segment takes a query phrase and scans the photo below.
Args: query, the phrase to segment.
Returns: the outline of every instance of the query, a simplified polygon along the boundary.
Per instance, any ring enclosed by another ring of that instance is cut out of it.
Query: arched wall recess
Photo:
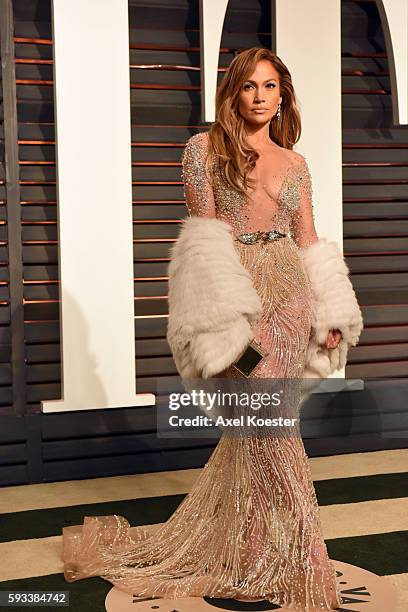
[[[393,122],[396,125],[408,125],[408,0],[376,0],[382,24],[387,50],[387,54],[390,73],[390,78],[392,98]]]

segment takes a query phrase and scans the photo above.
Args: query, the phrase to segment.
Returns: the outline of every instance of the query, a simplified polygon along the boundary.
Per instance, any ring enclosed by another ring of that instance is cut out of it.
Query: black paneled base
[[[159,439],[156,434],[154,409],[147,407],[51,414],[34,414],[20,417],[9,415],[0,416],[0,486],[82,479],[203,467],[215,448],[217,439]],[[302,409],[302,433],[307,454],[311,457],[402,448],[408,448],[408,427],[404,422],[406,415],[406,384],[389,381],[383,386],[367,381],[365,390],[336,393],[325,399],[321,394],[314,395]]]

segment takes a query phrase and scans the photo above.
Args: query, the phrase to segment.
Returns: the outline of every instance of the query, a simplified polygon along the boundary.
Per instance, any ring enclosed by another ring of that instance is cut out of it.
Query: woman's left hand
[[[338,345],[342,336],[342,332],[340,330],[336,329],[335,330],[331,330],[329,331],[324,345],[323,345],[325,348],[332,349],[336,348]]]

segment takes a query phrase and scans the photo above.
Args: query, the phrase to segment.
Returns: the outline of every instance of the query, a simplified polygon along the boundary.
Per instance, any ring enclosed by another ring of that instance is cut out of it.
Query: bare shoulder
[[[304,156],[298,152],[293,150],[288,150],[290,154],[292,163],[298,165],[305,165],[307,164],[306,160]]]
[[[305,180],[310,182],[312,180],[309,166],[307,160],[305,156],[295,151],[291,150],[290,152],[292,157],[292,168],[300,178],[304,178]]]
[[[290,167],[295,166],[304,165],[306,162],[304,156],[297,152],[292,149],[280,146],[275,143],[275,148],[279,151],[282,156],[288,163]]]

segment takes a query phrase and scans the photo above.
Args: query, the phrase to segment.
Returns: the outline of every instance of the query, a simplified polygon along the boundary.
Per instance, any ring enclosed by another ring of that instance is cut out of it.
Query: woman
[[[229,66],[216,95],[217,119],[209,131],[190,137],[183,156],[184,191],[189,214],[173,252],[175,262],[169,273],[171,282],[168,339],[181,376],[240,377],[233,364],[251,340],[255,340],[266,355],[250,374],[250,378],[295,378],[304,375],[306,363],[325,365],[324,375],[343,365],[348,346],[355,343],[361,330],[361,314],[348,287],[348,301],[352,303],[347,320],[327,314],[330,304],[328,285],[348,272],[342,259],[324,239],[317,239],[313,217],[311,179],[305,158],[291,149],[300,136],[300,121],[289,71],[278,57],[265,48],[252,48],[237,55]],[[85,517],[84,525],[63,529],[65,577],[69,582],[97,574],[137,597],[181,597],[202,596],[248,600],[266,599],[279,606],[301,611],[332,610],[341,606],[341,598],[322,534],[318,506],[301,435],[293,437],[254,436],[232,437],[223,435],[193,487],[172,516],[157,531],[147,528],[131,536],[124,517]],[[223,257],[237,282],[226,289],[221,261]],[[212,306],[207,331],[201,324],[210,300],[217,296],[218,302]],[[322,285],[320,269],[327,261],[335,261]],[[195,265],[211,277],[211,284],[202,281]],[[324,325],[319,325],[316,313],[324,304]],[[191,289],[187,299],[181,300],[183,284]],[[195,247],[199,244],[209,252],[205,257]],[[333,358],[343,342],[346,349]],[[318,264],[320,254],[330,254]],[[339,323],[329,329],[328,321]]]

